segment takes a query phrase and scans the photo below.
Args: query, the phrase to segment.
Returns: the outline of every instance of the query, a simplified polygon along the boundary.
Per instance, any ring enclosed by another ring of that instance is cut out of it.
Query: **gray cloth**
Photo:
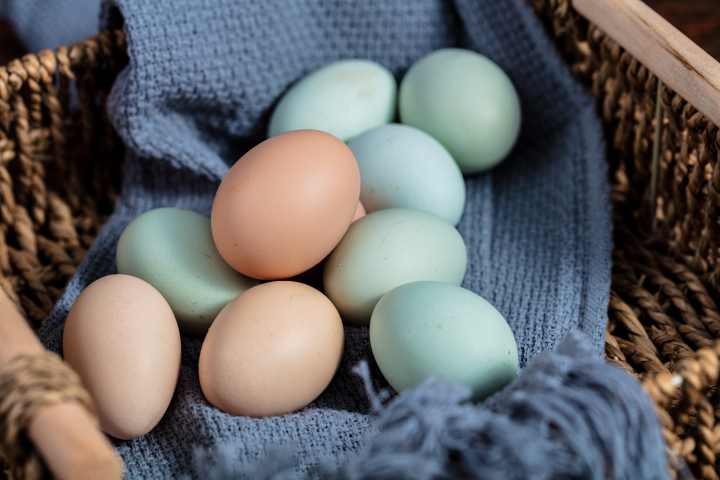
[[[5,17],[11,20],[16,31],[29,51],[35,53],[46,48],[52,50],[61,45],[69,45],[74,42],[82,41],[98,31],[98,24],[97,20],[100,9],[100,0],[0,0],[0,17]]]
[[[374,392],[388,388],[371,356],[367,328],[346,327],[346,351],[339,371],[327,390],[308,407],[281,417],[254,419],[225,415],[205,402],[198,384],[197,364],[201,340],[183,337],[182,367],[177,391],[163,420],[150,434],[133,441],[115,442],[132,478],[201,477],[293,478],[305,474],[331,478],[666,478],[662,436],[650,403],[635,381],[601,361],[610,281],[611,223],[601,130],[591,101],[574,81],[527,6],[515,0],[375,0],[369,1],[117,0],[104,3],[102,26],[125,28],[131,64],[118,76],[109,99],[109,115],[128,148],[123,189],[116,212],[98,237],[40,334],[49,349],[60,352],[64,319],[78,293],[96,278],[115,272],[115,247],[124,226],[141,212],[160,206],[184,207],[208,215],[216,188],[231,164],[264,137],[269,114],[276,99],[296,80],[333,60],[364,57],[385,65],[398,79],[420,56],[443,47],[471,48],[491,58],[507,72],[520,94],[524,121],[519,142],[509,158],[489,174],[466,178],[467,206],[458,227],[468,246],[469,264],[464,286],[484,296],[506,317],[518,341],[521,367],[528,367],[513,386],[476,408],[462,402],[467,390],[432,380],[407,395],[386,399],[387,407],[380,408],[377,397],[365,394],[365,381],[351,370],[361,361],[367,361],[366,379]],[[528,364],[539,353],[553,349],[574,327],[586,333],[569,336],[571,355],[547,354]]]

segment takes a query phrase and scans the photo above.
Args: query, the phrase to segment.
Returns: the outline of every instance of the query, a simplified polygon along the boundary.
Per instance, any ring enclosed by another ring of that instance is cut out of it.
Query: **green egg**
[[[482,400],[500,390],[515,378],[518,368],[518,349],[513,333],[503,316],[486,300],[474,293],[459,286],[431,281],[420,281],[399,286],[382,297],[373,311],[369,329],[372,352],[382,373],[393,388],[399,392],[412,388],[431,376],[439,376],[453,382],[462,383],[471,386],[474,400]]]
[[[119,240],[116,255],[118,273],[135,276],[147,282],[160,292],[173,310],[181,333],[204,337],[215,318],[230,301],[246,290],[259,284],[258,280],[247,277],[232,269],[221,257],[213,241],[209,219],[201,214],[178,208],[158,208],[144,213],[133,220],[124,230]]]
[[[461,285],[467,266],[467,250],[461,235],[451,224],[434,214],[420,210],[405,208],[391,208],[371,213],[352,224],[338,245],[326,259],[323,274],[323,282],[325,293],[334,304],[346,324],[368,326],[373,309],[382,296],[394,288],[406,283],[425,280],[433,280]]]
[[[506,158],[516,141],[520,130],[521,118],[520,101],[512,82],[502,69],[489,59],[477,53],[467,50],[450,48],[435,51],[422,58],[411,67],[401,83],[399,95],[399,110],[402,123],[415,127],[431,135],[450,152],[464,174],[474,174],[491,168]]]

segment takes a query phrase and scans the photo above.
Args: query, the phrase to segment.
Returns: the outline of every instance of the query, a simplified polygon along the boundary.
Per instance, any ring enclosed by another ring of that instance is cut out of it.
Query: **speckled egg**
[[[518,351],[513,332],[501,314],[486,300],[474,293],[458,286],[437,282],[426,281],[405,284],[390,291],[376,304],[370,324],[370,338],[373,354],[381,371],[392,387],[399,392],[412,388],[433,375],[470,386],[475,400],[484,399],[507,385],[515,378],[518,368]]]

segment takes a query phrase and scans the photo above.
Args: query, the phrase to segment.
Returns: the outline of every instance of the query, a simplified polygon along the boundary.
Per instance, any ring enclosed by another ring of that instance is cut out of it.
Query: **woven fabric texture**
[[[126,32],[130,64],[117,78],[108,102],[109,117],[127,146],[123,190],[113,217],[102,231],[40,333],[47,348],[61,353],[63,323],[75,298],[91,281],[115,271],[115,248],[122,229],[141,212],[161,206],[183,207],[208,215],[217,186],[229,168],[244,152],[264,139],[269,114],[277,98],[301,76],[334,60],[365,57],[385,65],[399,80],[410,65],[424,54],[443,47],[469,48],[490,57],[508,73],[520,95],[523,112],[522,134],[511,156],[491,173],[466,178],[467,206],[458,228],[468,245],[469,264],[464,286],[487,298],[509,321],[518,342],[521,368],[527,368],[513,386],[477,408],[464,403],[465,389],[431,380],[407,396],[386,399],[387,407],[378,407],[378,398],[365,392],[389,388],[372,359],[367,328],[347,327],[345,352],[340,370],[326,391],[306,409],[280,417],[257,419],[228,416],[209,406],[200,391],[196,366],[202,341],[184,336],[181,373],[177,391],[165,417],[151,433],[137,440],[116,443],[131,478],[206,477],[290,478],[298,475],[361,478],[666,478],[662,438],[649,401],[632,378],[602,362],[611,268],[611,223],[602,134],[591,100],[574,81],[527,6],[515,0],[269,1],[231,0],[111,0],[103,3],[101,28],[122,26]],[[563,353],[536,355],[554,349],[571,330]],[[352,371],[364,359],[368,366],[365,377]]]
[[[45,0],[0,0],[0,17],[5,17],[11,20],[19,36],[29,51],[35,53],[43,49],[54,49],[58,46],[65,45],[84,40],[98,31],[98,23],[97,19],[100,9],[100,0],[49,1]]]

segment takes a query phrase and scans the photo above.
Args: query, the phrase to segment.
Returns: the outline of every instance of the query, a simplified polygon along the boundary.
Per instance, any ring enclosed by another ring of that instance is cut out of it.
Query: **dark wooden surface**
[[[720,0],[643,0],[647,4],[671,23],[716,59],[720,60]]]

